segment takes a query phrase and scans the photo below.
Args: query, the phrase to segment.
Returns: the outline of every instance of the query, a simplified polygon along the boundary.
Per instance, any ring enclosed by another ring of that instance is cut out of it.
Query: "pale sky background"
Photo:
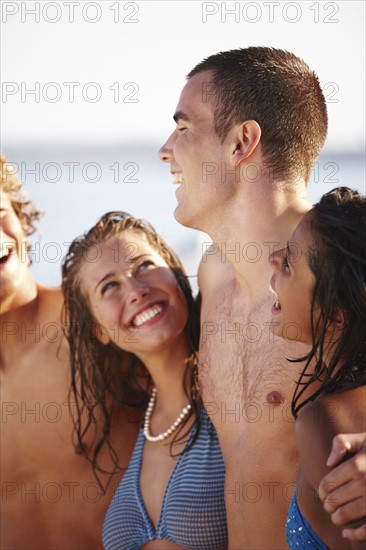
[[[50,162],[57,162],[65,168],[64,162],[80,161],[81,166],[92,161],[108,167],[96,185],[80,180],[80,168],[73,183],[65,182],[65,169],[59,182],[51,183],[41,176],[38,182],[32,176],[22,178],[31,195],[46,212],[37,237],[40,242],[68,242],[93,224],[106,210],[121,209],[148,218],[183,255],[190,256],[194,241],[193,232],[178,225],[173,218],[175,198],[168,167],[161,165],[156,156],[157,150],[174,128],[172,117],[187,73],[203,58],[219,51],[254,45],[272,46],[292,51],[306,61],[317,73],[326,95],[329,118],[329,133],[324,152],[334,154],[339,178],[331,178],[334,165],[322,160],[319,176],[309,188],[315,201],[327,188],[355,182],[361,189],[365,182],[364,164],[359,155],[354,167],[342,161],[342,154],[363,154],[365,141],[365,1],[309,2],[265,1],[249,2],[149,1],[129,2],[107,1],[1,1],[1,76],[2,82],[1,115],[1,148],[9,160],[30,167],[39,162],[41,167]],[[34,263],[35,274],[42,282],[56,284],[59,280],[59,263],[42,257]],[[118,162],[125,176],[133,172],[134,165],[125,166],[129,161],[139,167],[138,183],[113,184],[111,166]],[[38,98],[26,91],[37,89]],[[93,103],[97,91],[102,97]],[[349,180],[350,166],[354,172]],[[70,94],[74,86],[74,101]]]
[[[330,124],[328,146],[340,150],[362,148],[365,126],[365,1],[312,2],[230,2],[164,1],[124,2],[108,1],[90,2],[81,0],[77,2],[12,2],[2,1],[2,81],[18,85],[19,92],[2,99],[2,136],[4,148],[8,142],[66,141],[127,141],[160,142],[173,127],[171,117],[187,72],[205,56],[222,50],[253,45],[266,45],[290,50],[306,60],[317,73],[329,99]],[[82,92],[92,99],[97,88],[84,86],[91,82],[97,82],[103,95],[97,103],[90,103],[83,99]],[[22,103],[21,90],[34,88],[38,81],[40,88],[40,103],[35,103],[34,96],[28,95]],[[120,89],[120,99],[136,99],[139,103],[114,103],[115,91],[108,89],[117,82]],[[49,82],[56,82],[62,95],[56,103],[48,103],[41,95],[53,100],[57,87],[48,87]],[[69,87],[63,82],[76,82],[74,103],[69,103]],[[30,12],[39,3],[40,23]],[[237,6],[236,16],[225,12]],[[74,7],[74,23],[68,22]],[[124,84],[134,83],[123,90]],[[99,21],[90,24],[86,19]]]

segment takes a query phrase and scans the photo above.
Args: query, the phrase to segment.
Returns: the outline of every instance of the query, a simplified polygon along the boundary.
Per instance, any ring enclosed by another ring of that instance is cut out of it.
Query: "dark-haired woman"
[[[87,234],[73,242],[63,264],[63,287],[72,365],[72,388],[77,407],[75,423],[79,447],[92,462],[96,473],[102,467],[98,462],[101,448],[110,446],[109,437],[115,403],[128,401],[129,395],[142,402],[145,409],[144,424],[140,431],[130,464],[109,508],[103,528],[103,540],[106,550],[173,549],[219,550],[227,547],[227,534],[224,498],[224,465],[216,433],[202,405],[195,386],[196,353],[198,345],[199,322],[197,309],[190,286],[179,259],[148,223],[122,212],[112,212],[103,216]],[[97,434],[93,446],[88,445],[96,414],[103,414],[103,433]]]
[[[361,432],[365,430],[366,387],[366,198],[347,188],[339,188],[325,195],[303,218],[291,236],[286,248],[272,254],[270,260],[274,271],[271,284],[277,298],[272,309],[275,335],[295,334],[294,339],[311,345],[311,350],[306,357],[296,361],[305,361],[294,395],[292,408],[296,421],[296,438],[300,454],[301,466],[297,484],[289,510],[286,529],[289,548],[333,549],[361,547],[359,543],[343,539],[341,527],[334,526],[317,495],[318,484],[328,470],[325,466],[334,435],[341,433]],[[287,330],[290,323],[296,330]],[[360,518],[360,523],[364,523],[365,518]]]

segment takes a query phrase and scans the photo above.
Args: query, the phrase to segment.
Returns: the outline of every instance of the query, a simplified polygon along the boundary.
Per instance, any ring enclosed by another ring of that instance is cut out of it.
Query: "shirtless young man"
[[[103,518],[123,472],[115,476],[106,495],[102,496],[90,464],[79,454],[75,452],[72,442],[72,424],[68,406],[69,372],[68,351],[62,339],[60,316],[63,301],[60,290],[43,287],[34,280],[30,271],[26,253],[28,236],[32,231],[39,214],[32,203],[25,201],[20,184],[11,174],[12,168],[1,157],[1,214],[0,223],[1,235],[0,290],[1,350],[0,360],[2,413],[1,444],[1,548],[48,550],[93,550],[102,548],[101,533]],[[121,414],[115,426],[115,443],[121,465],[127,466],[137,433],[138,424],[127,422],[125,414]],[[106,468],[112,466],[106,457]]]
[[[285,358],[300,356],[306,348],[274,338],[270,323],[273,298],[269,291],[270,270],[268,260],[269,252],[285,246],[287,239],[303,214],[310,208],[306,190],[311,171],[325,140],[327,129],[326,105],[317,77],[302,60],[290,53],[269,48],[248,48],[210,56],[191,71],[181,94],[174,118],[177,127],[160,150],[160,159],[169,163],[174,182],[178,184],[175,217],[182,224],[208,233],[215,244],[206,251],[199,270],[199,286],[202,293],[200,363],[200,383],[205,404],[218,433],[226,467],[226,500],[230,549],[245,550],[250,549],[285,548],[285,520],[298,467],[290,407],[297,371]],[[286,330],[297,330],[297,326],[288,326]]]

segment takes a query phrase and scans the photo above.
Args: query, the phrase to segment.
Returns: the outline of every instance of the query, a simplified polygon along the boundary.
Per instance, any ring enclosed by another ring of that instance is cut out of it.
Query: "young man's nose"
[[[163,145],[160,149],[158,153],[159,158],[164,162],[171,162],[171,161],[173,157],[172,151],[173,141],[173,134],[171,134],[171,135],[168,139]]]

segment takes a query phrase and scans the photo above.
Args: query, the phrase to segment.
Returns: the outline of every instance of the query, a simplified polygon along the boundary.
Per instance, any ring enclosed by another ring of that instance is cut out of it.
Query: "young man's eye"
[[[289,264],[288,259],[285,255],[282,259],[282,268],[286,269],[285,270],[289,269]]]

